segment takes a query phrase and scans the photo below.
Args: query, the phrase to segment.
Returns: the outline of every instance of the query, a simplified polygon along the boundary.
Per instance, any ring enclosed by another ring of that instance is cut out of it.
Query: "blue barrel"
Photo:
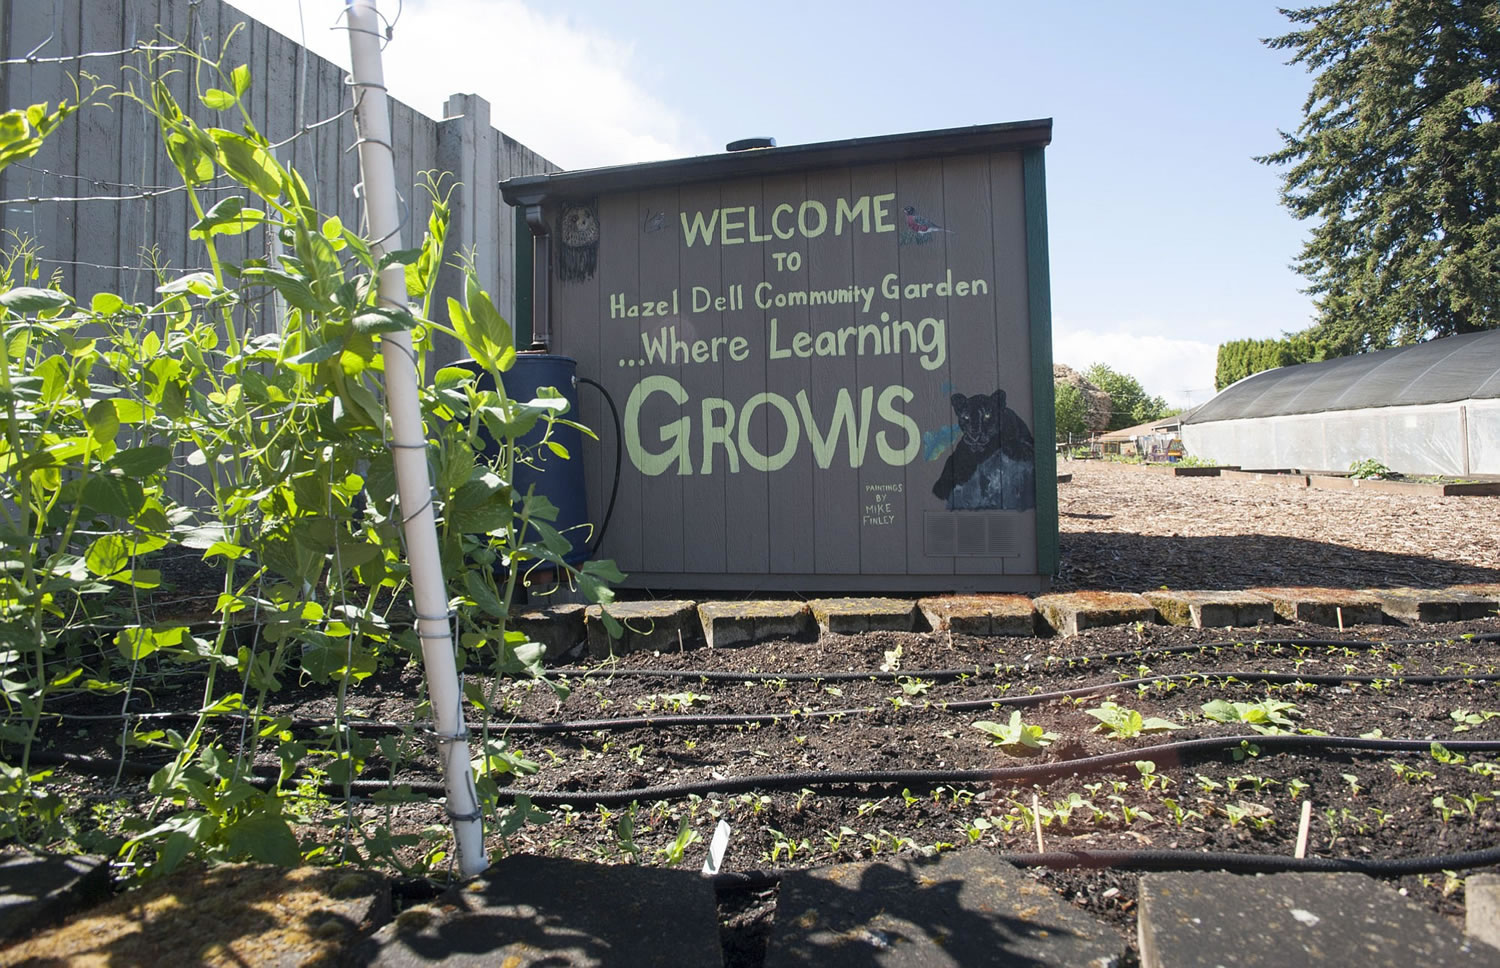
[[[551,523],[571,542],[572,550],[563,557],[575,568],[588,558],[593,529],[589,529],[582,452],[582,435],[576,428],[554,423],[551,438],[565,448],[571,458],[565,460],[544,447],[534,454],[530,465],[518,466],[513,484],[516,493],[521,496],[534,487],[535,494],[544,495],[558,510],[557,520]],[[524,402],[535,398],[539,388],[554,387],[568,402],[567,417],[577,420],[576,360],[565,356],[542,353],[525,352],[517,354],[515,365],[502,376],[506,396]],[[453,364],[480,373],[480,389],[493,389],[493,383],[488,373],[471,360],[463,360]],[[546,423],[540,423],[519,442],[529,448],[537,446],[542,439]],[[485,433],[486,455],[492,458],[498,455],[498,445]]]

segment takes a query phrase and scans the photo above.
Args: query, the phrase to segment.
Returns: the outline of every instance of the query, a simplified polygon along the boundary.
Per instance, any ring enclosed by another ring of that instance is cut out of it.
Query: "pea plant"
[[[511,329],[461,256],[465,296],[434,308],[453,185],[429,180],[433,210],[420,246],[379,256],[356,232],[316,210],[302,176],[280,163],[244,108],[251,72],[184,49],[152,49],[112,95],[140,106],[151,119],[181,181],[208,270],[158,274],[156,289],[145,302],[102,291],[83,302],[40,277],[31,244],[15,243],[0,261],[0,634],[5,711],[0,726],[0,831],[26,843],[55,839],[64,813],[47,771],[30,766],[39,731],[57,698],[84,694],[121,699],[121,749],[162,748],[172,757],[150,778],[143,816],[123,821],[120,855],[128,869],[163,874],[189,856],[294,864],[308,858],[401,863],[395,837],[359,835],[349,794],[371,760],[401,754],[401,743],[376,743],[349,716],[350,693],[383,665],[405,664],[421,651],[401,602],[409,578],[381,395],[381,334],[409,330],[419,374],[443,561],[463,664],[483,665],[492,684],[466,687],[466,700],[482,718],[475,766],[480,797],[506,833],[545,814],[523,809],[516,820],[498,808],[498,777],[539,768],[510,748],[489,714],[505,676],[542,676],[543,648],[508,626],[511,604],[531,568],[546,567],[568,576],[591,601],[607,604],[619,575],[611,562],[568,565],[569,538],[553,527],[557,511],[544,496],[514,489],[515,472],[544,449],[566,458],[551,432],[569,419],[556,389],[522,401],[506,395],[503,375],[517,359]],[[221,575],[210,624],[158,619],[149,604],[164,582],[155,562],[164,552],[198,555]],[[167,674],[197,678],[193,724],[184,730],[147,729],[129,714]],[[27,156],[77,107],[37,105],[0,117],[0,167]],[[334,720],[314,734],[297,734],[266,707],[294,685],[331,689]],[[390,263],[404,266],[409,305],[395,310],[377,305],[375,278]],[[248,232],[269,233],[284,253],[233,261],[225,242]],[[475,367],[433,367],[432,336],[440,331],[459,340]],[[188,112],[172,92],[181,71],[184,57],[201,107]],[[281,765],[269,782],[251,769],[260,752]]]

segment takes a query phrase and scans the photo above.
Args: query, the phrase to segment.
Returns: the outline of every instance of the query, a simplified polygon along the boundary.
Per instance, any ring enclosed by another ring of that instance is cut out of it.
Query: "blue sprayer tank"
[[[553,526],[571,541],[572,550],[563,557],[575,568],[587,559],[593,530],[589,527],[582,456],[582,435],[575,427],[554,423],[551,437],[569,453],[569,459],[563,459],[544,447],[532,452],[532,464],[517,466],[513,488],[518,497],[534,486],[536,494],[544,495],[559,511]],[[514,366],[502,375],[505,394],[514,400],[527,401],[536,398],[538,388],[555,387],[568,402],[567,417],[577,420],[576,360],[567,356],[533,352],[517,353]],[[493,390],[493,377],[471,360],[461,360],[454,364],[479,374],[478,387]],[[519,442],[529,450],[540,443],[546,424],[540,420],[538,425]],[[498,445],[485,433],[484,437],[486,457],[498,456]]]

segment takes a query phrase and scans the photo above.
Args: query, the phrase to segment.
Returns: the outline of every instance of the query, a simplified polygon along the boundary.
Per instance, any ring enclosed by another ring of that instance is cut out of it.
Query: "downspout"
[[[390,424],[391,442],[419,636],[445,784],[447,813],[453,825],[460,872],[465,877],[483,872],[488,863],[484,848],[482,814],[474,784],[437,535],[414,355],[409,332],[402,330],[381,334],[386,401]],[[401,247],[393,148],[380,48],[386,32],[381,28],[375,0],[346,0],[355,105],[355,118],[365,210],[375,259]],[[403,266],[394,263],[380,272],[378,294],[381,305],[405,312],[407,303]]]
[[[526,221],[531,230],[534,244],[532,310],[532,337],[531,350],[546,352],[550,347],[550,231],[542,208],[542,196],[524,196],[517,201],[523,208]]]

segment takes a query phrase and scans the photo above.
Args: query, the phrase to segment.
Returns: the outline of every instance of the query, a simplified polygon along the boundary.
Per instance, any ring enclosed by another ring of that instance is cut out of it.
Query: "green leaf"
[[[123,298],[113,293],[105,292],[98,292],[91,298],[91,309],[94,314],[106,316],[111,315],[122,309],[124,303]]]
[[[164,445],[147,445],[118,451],[108,462],[109,466],[132,478],[142,480],[167,467],[172,459],[172,449]]]
[[[242,97],[251,86],[251,72],[247,65],[242,64],[232,70],[231,79],[236,97]]]
[[[218,88],[209,88],[201,95],[200,99],[205,106],[212,110],[221,111],[231,107],[236,103],[236,95]]]
[[[201,239],[213,236],[241,234],[264,223],[267,215],[263,211],[244,208],[245,200],[242,196],[229,196],[220,201],[190,228],[190,238]]]
[[[177,279],[171,280],[156,289],[159,294],[168,295],[187,292],[193,292],[200,295],[210,293],[218,283],[212,273],[203,271],[185,274]]]
[[[231,858],[238,859],[243,858],[284,867],[296,867],[302,860],[297,838],[282,815],[257,810],[241,818],[222,830],[225,847]]]
[[[86,421],[94,440],[99,443],[111,443],[119,432],[120,424],[114,401],[110,399],[102,399],[93,404],[87,412]]]
[[[416,320],[407,311],[380,307],[369,307],[353,318],[353,326],[356,332],[365,333],[391,332],[409,330],[416,325]]]
[[[145,500],[145,493],[141,484],[134,479],[114,474],[98,474],[90,477],[82,487],[81,500],[86,507],[122,519],[128,519],[143,507]]]
[[[275,200],[281,196],[282,174],[280,167],[265,149],[250,139],[230,131],[215,128],[208,131],[217,151],[217,160],[235,179],[267,200]]]
[[[487,586],[482,575],[478,571],[470,570],[464,574],[464,586],[467,593],[483,611],[496,618],[505,618],[507,613],[501,601]]]
[[[307,350],[288,359],[289,363],[300,365],[312,365],[332,359],[343,352],[344,342],[343,337],[339,337],[331,341]]]
[[[107,578],[116,575],[129,565],[129,550],[123,537],[112,533],[97,538],[89,547],[85,553],[85,562],[88,569],[94,575]]]
[[[68,305],[72,300],[66,294],[55,290],[26,287],[16,287],[0,294],[0,306],[15,313],[21,314],[38,313],[61,308]]]

